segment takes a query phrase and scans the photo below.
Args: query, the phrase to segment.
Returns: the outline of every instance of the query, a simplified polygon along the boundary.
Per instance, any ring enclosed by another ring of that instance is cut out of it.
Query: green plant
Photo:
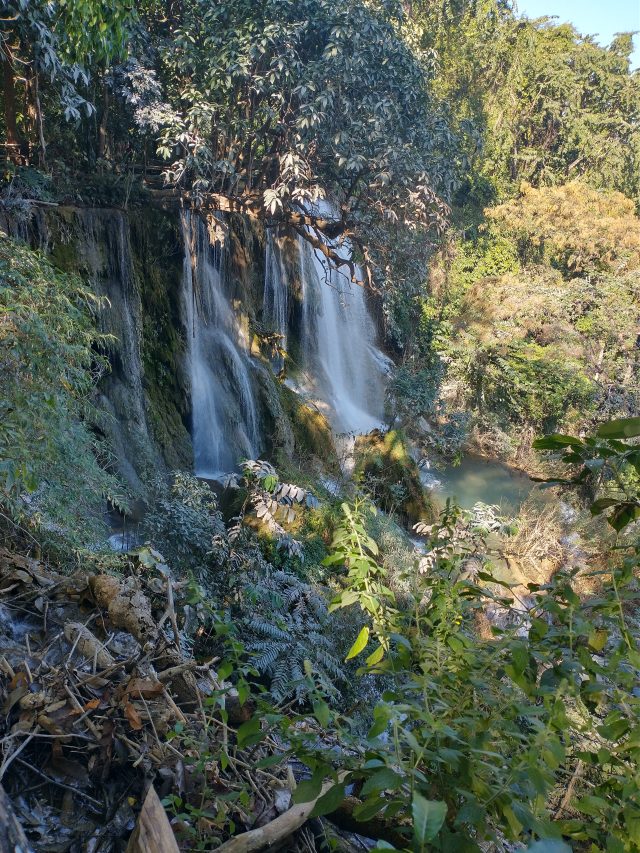
[[[640,814],[640,775],[637,769],[639,710],[633,690],[640,661],[638,642],[629,625],[640,597],[636,579],[640,550],[633,540],[625,542],[620,561],[589,574],[603,581],[599,595],[579,595],[580,570],[559,570],[547,585],[528,584],[526,599],[483,570],[472,579],[460,569],[467,554],[477,549],[466,537],[456,542],[457,510],[449,508],[439,523],[425,531],[437,553],[425,572],[407,568],[412,590],[411,601],[389,619],[381,618],[381,608],[393,608],[393,598],[386,588],[375,558],[377,550],[362,526],[361,507],[344,507],[345,521],[336,541],[334,563],[346,562],[350,568],[349,584],[332,606],[358,605],[369,612],[384,653],[368,657],[367,667],[395,681],[375,708],[367,741],[353,739],[343,730],[345,745],[366,755],[366,760],[345,760],[350,780],[361,779],[361,803],[353,814],[365,822],[375,815],[399,825],[400,849],[409,848],[412,814],[414,849],[469,850],[499,835],[522,840],[567,838],[599,850],[636,851],[640,848],[636,825]],[[537,442],[542,449],[563,449],[565,462],[584,465],[573,484],[609,468],[620,493],[592,501],[592,513],[611,511],[610,522],[618,532],[630,526],[640,514],[637,477],[618,482],[622,471],[638,466],[638,450],[632,438],[640,433],[640,418],[603,425],[597,437],[584,441],[567,436],[552,436]],[[476,618],[491,600],[514,611],[509,629],[492,626],[490,637],[482,639],[475,629]],[[355,657],[365,649],[369,633],[363,630],[349,653]]]
[[[396,622],[397,612],[393,604],[393,593],[384,583],[386,571],[377,560],[379,552],[377,544],[367,533],[365,527],[365,513],[375,513],[375,507],[367,501],[357,500],[351,508],[347,503],[342,503],[343,519],[334,536],[331,547],[332,553],[323,561],[325,565],[345,564],[348,571],[344,588],[332,601],[329,608],[330,612],[357,603],[370,618],[378,645],[366,660],[369,665],[373,665],[381,660],[389,649],[389,636]],[[369,627],[364,625],[347,656],[347,660],[360,654],[368,645],[370,633]]]
[[[293,575],[283,571],[270,571],[245,589],[244,610],[251,612],[243,618],[245,648],[254,655],[253,664],[260,673],[268,678],[269,692],[277,704],[294,697],[299,703],[309,698],[306,669],[311,667],[316,680],[316,686],[324,695],[335,699],[338,695],[338,685],[345,682],[345,672],[337,657],[331,627],[331,621],[326,604],[319,592]]]
[[[111,462],[107,446],[94,435],[89,425],[99,423],[102,416],[92,404],[95,386],[107,364],[94,350],[106,342],[96,331],[95,315],[103,305],[77,277],[61,274],[36,252],[0,233],[0,452],[0,506],[17,521],[28,519],[43,529],[61,534],[81,545],[104,531],[98,521],[105,497],[120,506],[127,505],[121,485],[106,469]]]
[[[261,526],[270,534],[276,538],[278,549],[285,551],[289,557],[296,557],[300,560],[304,558],[302,544],[285,529],[284,524],[290,525],[297,520],[297,508],[318,508],[319,502],[312,492],[292,483],[281,482],[275,469],[270,463],[263,460],[247,460],[243,462],[244,480],[248,490],[248,502],[252,505],[256,518]]]
[[[157,479],[152,487],[153,492],[152,505],[144,520],[145,531],[166,557],[169,563],[185,571],[190,571],[201,577],[221,561],[226,553],[225,542],[226,533],[215,495],[209,486],[187,472],[173,472],[169,484],[162,478]],[[209,576],[210,583],[215,580]]]

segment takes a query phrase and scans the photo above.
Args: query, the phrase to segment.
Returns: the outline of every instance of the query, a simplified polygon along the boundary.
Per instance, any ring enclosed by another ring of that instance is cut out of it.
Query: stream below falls
[[[530,479],[527,474],[500,461],[469,453],[462,458],[459,464],[452,464],[437,466],[433,465],[421,468],[421,477],[423,484],[439,507],[443,506],[448,498],[456,501],[463,509],[470,510],[478,503],[498,506],[504,516],[512,516],[517,514],[522,504],[531,496],[544,502],[548,493]]]

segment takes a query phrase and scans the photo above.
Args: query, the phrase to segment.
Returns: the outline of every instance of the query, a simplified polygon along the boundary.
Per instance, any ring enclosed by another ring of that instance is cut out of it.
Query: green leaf
[[[522,643],[515,643],[511,649],[512,659],[514,668],[517,674],[520,675],[524,672],[529,662],[529,654],[527,646]]]
[[[597,430],[596,435],[601,438],[612,439],[622,439],[640,436],[640,417],[629,418],[613,420],[603,424]]]
[[[583,447],[583,442],[579,439],[571,436],[560,434],[550,434],[534,440],[532,444],[533,448],[542,450],[545,449],[555,450],[562,449],[568,446],[575,447]]]
[[[588,643],[591,648],[597,652],[601,651],[603,649],[608,637],[608,632],[603,629],[593,629],[588,638]]]
[[[367,657],[366,662],[369,667],[374,666],[382,660],[384,656],[384,647],[381,645],[379,645],[372,654]]]
[[[362,791],[362,796],[366,797],[370,794],[387,790],[395,790],[403,783],[403,778],[397,773],[390,768],[384,767],[368,779],[363,786]]]
[[[241,724],[237,733],[237,743],[239,748],[241,748],[249,743],[256,743],[255,738],[261,739],[262,735],[261,726],[259,717],[256,716],[251,719]]]
[[[527,853],[571,853],[571,848],[566,844],[560,840],[556,839],[540,839],[527,848]]]
[[[317,817],[332,813],[338,808],[345,798],[345,787],[342,783],[333,786],[324,794],[317,801],[309,817]]]
[[[587,795],[572,803],[573,808],[584,814],[585,814],[595,817],[603,816],[606,812],[608,807],[607,801],[603,798],[591,795]]]
[[[292,794],[292,800],[294,804],[309,802],[315,800],[319,795],[321,791],[324,778],[326,774],[324,765],[314,772],[310,779],[301,781],[294,790]]]
[[[640,517],[640,505],[633,502],[624,502],[617,506],[608,518],[608,522],[618,533],[632,522]]]
[[[414,792],[412,803],[412,812],[414,828],[414,837],[418,847],[422,849],[426,843],[430,842],[436,837],[443,825],[447,812],[447,806],[445,802],[428,800],[418,793]]]
[[[614,498],[602,498],[593,502],[590,506],[590,511],[593,516],[599,515],[603,510],[616,505],[618,502],[618,500]]]
[[[269,755],[263,758],[256,762],[255,767],[258,768],[268,768],[276,765],[282,762],[285,758],[287,754],[282,754],[274,753],[276,754]]]
[[[361,630],[356,640],[350,649],[345,659],[345,660],[349,660],[357,656],[364,650],[369,640],[370,630],[368,626],[364,626]]]
[[[233,671],[234,667],[232,661],[225,661],[218,667],[217,671],[218,681],[224,681]]]
[[[331,716],[328,704],[323,700],[318,698],[312,701],[314,714],[319,723],[323,728],[327,728],[329,725]]]
[[[375,796],[364,801],[354,808],[353,815],[356,821],[360,822],[364,822],[369,820],[385,808],[388,801],[380,796]]]

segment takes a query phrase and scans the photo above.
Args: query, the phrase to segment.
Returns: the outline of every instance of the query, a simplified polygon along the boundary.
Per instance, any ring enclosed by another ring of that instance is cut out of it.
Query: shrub
[[[16,520],[28,517],[43,528],[57,530],[81,542],[96,535],[104,497],[121,506],[125,502],[118,481],[104,470],[109,460],[107,447],[92,432],[88,424],[101,419],[91,402],[96,382],[107,363],[96,355],[94,347],[105,340],[95,332],[94,316],[101,303],[75,276],[62,274],[36,252],[0,233],[0,430],[0,505]]]

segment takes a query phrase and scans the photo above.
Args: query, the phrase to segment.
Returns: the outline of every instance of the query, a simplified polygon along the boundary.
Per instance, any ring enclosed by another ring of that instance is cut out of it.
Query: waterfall
[[[278,336],[277,341],[278,346],[282,351],[286,350],[287,342],[288,284],[288,277],[276,236],[273,229],[267,228],[266,235],[265,279],[263,298],[263,320],[269,331]],[[284,358],[278,353],[271,358],[273,368],[277,372],[284,368]]]
[[[364,288],[354,283],[300,236],[299,239],[301,287],[303,304],[301,338],[304,368],[309,384],[308,391],[328,407],[328,415],[337,433],[364,433],[382,425],[384,418],[385,375],[388,371],[389,360],[376,346],[376,328],[366,303]],[[340,251],[348,250],[348,246],[341,246]]]
[[[211,234],[204,218],[186,211],[181,214],[185,249],[183,280],[183,303],[186,321],[188,362],[191,384],[192,418],[192,434],[195,473],[200,476],[216,478],[221,472],[231,471],[242,457],[253,458],[260,449],[259,427],[247,344],[225,291],[225,252],[222,220],[215,220],[219,233]]]
[[[107,346],[111,369],[102,379],[100,385],[100,403],[107,416],[101,426],[112,444],[121,474],[136,491],[142,493],[145,489],[138,472],[143,470],[148,472],[162,470],[162,460],[151,437],[147,416],[144,386],[144,373],[141,349],[143,320],[140,290],[133,259],[129,221],[122,212],[98,209],[81,209],[76,213],[79,236],[76,243],[80,263],[97,294],[107,297],[108,302],[98,316],[101,331],[113,338]]]

